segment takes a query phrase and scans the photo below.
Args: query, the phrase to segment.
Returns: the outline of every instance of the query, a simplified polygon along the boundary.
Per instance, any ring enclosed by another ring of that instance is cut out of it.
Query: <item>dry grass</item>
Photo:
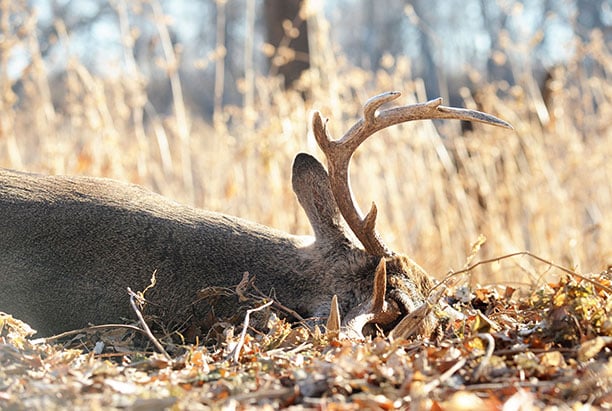
[[[338,138],[358,117],[360,105],[370,96],[393,88],[403,92],[402,104],[426,100],[421,81],[411,77],[409,62],[402,59],[390,62],[386,70],[374,73],[361,71],[328,54],[323,20],[314,22],[321,36],[314,39],[314,47],[322,51],[313,57],[313,69],[301,82],[309,96],[305,102],[297,92],[283,92],[275,79],[258,78],[253,89],[256,108],[224,107],[213,125],[190,113],[179,93],[174,92],[175,113],[163,117],[152,113],[138,66],[130,66],[114,79],[96,77],[74,57],[70,59],[65,77],[53,78],[40,54],[33,18],[21,5],[4,2],[1,25],[5,37],[0,50],[0,112],[0,166],[39,172],[106,176],[141,184],[177,200],[240,216],[296,233],[307,233],[308,225],[289,187],[291,162],[297,151],[309,151],[321,157],[308,130],[311,111],[316,108],[329,118],[332,134]],[[437,130],[430,121],[394,127],[371,139],[355,154],[352,185],[363,209],[374,199],[380,208],[379,230],[394,249],[409,253],[431,273],[440,277],[451,268],[462,268],[472,244],[482,232],[488,239],[477,258],[488,258],[523,249],[581,271],[598,271],[612,263],[612,122],[612,85],[609,72],[596,72],[587,77],[584,62],[587,57],[610,69],[612,54],[595,35],[592,42],[580,47],[574,61],[556,71],[550,119],[546,120],[540,96],[528,67],[519,72],[520,85],[491,84],[482,87],[480,104],[484,110],[512,122],[515,132],[478,125],[470,135],[460,136],[458,124],[445,123]],[[488,270],[473,280],[533,284],[549,268],[530,261],[515,259]],[[17,80],[9,76],[9,58],[25,49],[33,61]],[[25,23],[18,28],[11,25],[5,15],[20,16]],[[71,36],[60,29],[59,41],[68,49]],[[525,278],[516,278],[517,269],[507,270],[507,263],[523,267]],[[52,101],[52,89],[61,89],[61,106]],[[178,86],[181,79],[169,69],[168,76]],[[11,89],[18,81],[23,92],[18,96]],[[505,271],[515,273],[511,279],[504,276]],[[126,55],[132,55],[129,42]]]

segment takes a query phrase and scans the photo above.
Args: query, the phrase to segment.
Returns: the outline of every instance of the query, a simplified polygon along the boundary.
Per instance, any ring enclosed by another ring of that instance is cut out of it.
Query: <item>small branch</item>
[[[275,299],[268,296],[261,291],[255,284],[251,284],[251,286],[258,294],[258,298],[271,299],[274,307],[291,315],[297,320],[301,322],[305,322],[305,320],[300,314],[293,310],[285,306]]]
[[[127,290],[130,297],[130,303],[144,331],[147,336],[158,350],[158,351],[164,355],[169,362],[172,362],[172,358],[166,351],[161,344],[157,339],[152,333],[145,320],[141,312],[138,308],[134,299],[139,298],[128,286]]]
[[[456,271],[452,271],[440,282],[430,289],[432,291],[439,286],[447,282],[452,278],[470,271],[481,265],[495,263],[505,259],[508,259],[519,256],[527,256],[564,272],[570,275],[575,276],[591,284],[596,288],[612,294],[612,288],[599,283],[598,282],[576,272],[570,269],[555,263],[542,257],[540,257],[528,251],[521,251],[508,254],[502,256],[483,260],[481,260],[463,269]]]
[[[495,348],[495,341],[491,334],[485,333],[479,333],[472,337],[475,338],[480,338],[487,341],[487,348],[484,356],[477,367],[473,374],[474,380],[479,380],[480,377],[483,371],[488,364],[494,352]]]
[[[82,333],[87,333],[91,331],[106,329],[110,329],[123,328],[139,332],[145,335],[147,334],[140,328],[133,325],[125,324],[102,324],[68,331],[48,337],[38,338],[30,341],[33,344],[44,344],[70,336]]]
[[[467,360],[466,358],[460,359],[451,367],[437,378],[431,381],[424,386],[422,390],[425,395],[429,395],[434,389],[440,385],[445,381],[449,379],[459,370],[466,364]]]
[[[259,311],[272,305],[274,301],[268,301],[268,302],[256,308],[247,310],[243,324],[243,328],[241,333],[240,338],[237,344],[234,348],[231,354],[234,364],[239,362],[240,353],[244,344],[248,327],[249,325],[251,312],[252,313]]]

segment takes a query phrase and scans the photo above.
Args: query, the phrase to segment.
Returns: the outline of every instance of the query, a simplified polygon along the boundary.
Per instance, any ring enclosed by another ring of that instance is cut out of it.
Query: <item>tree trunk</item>
[[[274,75],[278,74],[284,77],[285,87],[290,88],[299,77],[303,71],[309,68],[309,49],[307,27],[307,21],[299,14],[304,0],[265,0],[265,13],[267,42],[275,47],[275,52],[270,58],[270,73]]]

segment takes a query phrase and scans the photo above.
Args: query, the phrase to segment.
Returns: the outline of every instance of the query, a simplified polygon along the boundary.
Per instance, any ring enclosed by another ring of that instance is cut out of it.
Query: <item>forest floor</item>
[[[177,344],[166,338],[156,339],[164,353],[157,352],[143,333],[130,329],[113,327],[79,332],[59,339],[31,339],[31,327],[10,316],[0,314],[0,408],[4,410],[105,409],[160,410],[254,409],[375,410],[407,409],[416,410],[451,410],[612,409],[612,269],[587,277],[567,271],[558,281],[522,294],[510,287],[490,287],[471,289],[465,286],[448,289],[444,301],[463,314],[463,318],[452,320],[441,318],[442,327],[436,339],[394,339],[383,336],[358,340],[331,335],[322,329],[290,324],[272,315],[265,329],[239,333],[240,328],[228,327],[219,331],[216,344]]]

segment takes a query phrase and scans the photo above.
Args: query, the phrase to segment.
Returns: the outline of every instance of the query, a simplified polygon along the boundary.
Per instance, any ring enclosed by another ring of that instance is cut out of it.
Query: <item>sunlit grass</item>
[[[596,35],[591,43],[580,46],[574,60],[554,71],[553,97],[543,116],[542,99],[526,69],[516,85],[488,84],[479,89],[479,108],[513,123],[515,131],[476,125],[474,131],[462,137],[458,123],[443,123],[437,130],[431,122],[420,122],[394,127],[375,136],[359,149],[352,164],[352,185],[362,210],[375,200],[379,208],[379,230],[394,250],[408,253],[436,277],[463,266],[472,244],[482,233],[488,238],[478,257],[489,258],[524,249],[579,271],[598,271],[612,263],[612,121],[612,85],[607,71],[587,72],[583,61],[590,58],[604,68],[612,66],[612,55]],[[282,92],[277,79],[257,78],[254,91],[255,109],[225,106],[215,122],[207,122],[187,109],[162,116],[155,113],[148,102],[145,85],[137,66],[112,79],[97,77],[73,56],[63,77],[53,77],[40,54],[33,18],[26,9],[5,2],[5,13],[22,16],[24,23],[18,30],[5,21],[2,28],[5,38],[1,49],[0,166],[37,172],[104,176],[138,183],[182,202],[243,217],[295,233],[308,233],[308,224],[291,191],[290,172],[294,155],[305,150],[322,158],[308,129],[312,110],[318,109],[329,119],[332,136],[339,137],[358,119],[362,102],[374,95],[391,89],[402,91],[402,105],[427,99],[421,80],[412,78],[407,61],[400,58],[387,64],[385,71],[371,73],[349,66],[340,59],[313,58],[313,70],[302,79],[306,102],[299,91]],[[504,267],[488,267],[475,278],[481,282],[533,283],[548,269],[521,258],[503,264],[518,264],[525,270],[524,278],[506,277]],[[12,55],[26,49],[33,61],[18,79],[10,77],[9,62]],[[68,42],[71,34],[60,31],[59,42]],[[472,105],[471,94],[465,94],[467,106]],[[186,104],[175,95],[175,106]],[[327,42],[327,36],[319,36],[318,44]],[[167,74],[180,83],[173,70]]]

